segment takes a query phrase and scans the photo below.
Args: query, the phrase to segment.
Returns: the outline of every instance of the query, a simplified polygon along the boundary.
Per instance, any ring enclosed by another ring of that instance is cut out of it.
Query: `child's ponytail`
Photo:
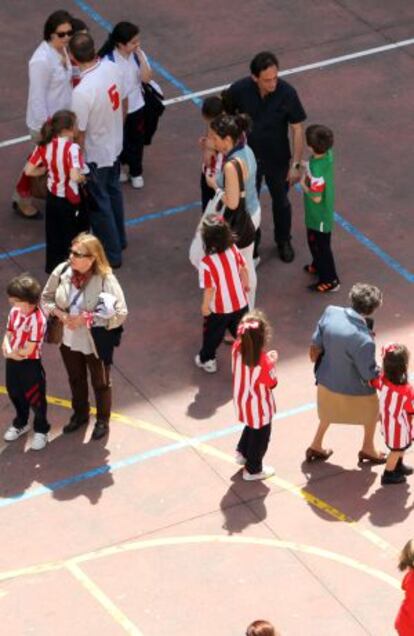
[[[41,129],[39,145],[42,146],[46,145],[51,142],[53,138],[57,136],[64,130],[73,130],[76,124],[76,115],[72,111],[66,110],[61,110],[56,112],[53,116],[44,123]]]
[[[258,310],[253,310],[245,315],[240,322],[238,329],[238,337],[240,340],[240,350],[243,364],[253,367],[258,365],[265,344],[268,340],[270,336],[270,328],[264,313]]]
[[[414,568],[414,539],[407,542],[402,551],[400,555],[399,562],[398,566],[401,571],[403,571],[408,568]]]

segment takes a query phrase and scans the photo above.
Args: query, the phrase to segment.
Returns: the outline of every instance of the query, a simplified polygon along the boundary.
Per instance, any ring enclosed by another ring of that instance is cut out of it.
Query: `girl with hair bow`
[[[261,311],[254,310],[243,317],[238,327],[238,336],[232,350],[232,363],[234,394],[234,403],[238,420],[245,425],[237,447],[236,458],[237,463],[244,466],[243,479],[247,481],[266,479],[274,474],[274,469],[270,466],[264,466],[262,461],[267,450],[270,439],[272,419],[276,411],[276,407],[272,391],[277,385],[275,367],[278,357],[277,352],[273,350],[266,353],[264,348],[269,339],[270,329],[267,319]]]

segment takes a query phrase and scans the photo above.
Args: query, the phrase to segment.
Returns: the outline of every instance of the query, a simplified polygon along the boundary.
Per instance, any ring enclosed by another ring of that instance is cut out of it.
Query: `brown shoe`
[[[386,462],[387,457],[385,453],[379,453],[378,455],[374,456],[368,454],[361,450],[358,454],[358,463],[362,463],[366,461],[372,464],[378,465],[385,464]]]
[[[310,447],[306,449],[305,457],[307,462],[318,461],[325,461],[333,454],[333,450],[329,449],[325,451],[319,451]]]

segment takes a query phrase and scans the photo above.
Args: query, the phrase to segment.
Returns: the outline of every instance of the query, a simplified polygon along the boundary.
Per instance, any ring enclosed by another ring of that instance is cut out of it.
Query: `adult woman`
[[[309,358],[315,363],[315,371],[318,388],[317,393],[318,414],[320,421],[315,437],[306,452],[306,461],[325,460],[334,452],[323,448],[323,438],[331,422],[359,424],[364,426],[364,436],[362,448],[358,455],[359,461],[368,461],[378,464],[386,462],[384,454],[376,451],[374,444],[374,434],[379,412],[378,398],[370,383],[379,373],[375,358],[375,344],[372,331],[372,319],[368,317],[382,304],[382,293],[377,287],[368,284],[358,283],[352,287],[349,296],[351,307],[328,306],[321,318],[313,335]]]
[[[152,77],[152,71],[145,53],[140,49],[139,27],[129,22],[120,22],[114,28],[108,39],[98,53],[100,57],[105,57],[116,64],[122,72],[124,88],[124,92],[128,102],[126,110],[127,114],[124,125],[124,133],[123,148],[120,158],[122,168],[120,178],[121,182],[127,182],[129,177],[134,188],[142,188],[144,184],[142,173],[142,165],[144,145],[144,99],[142,89],[142,83],[148,83]]]
[[[252,220],[255,230],[260,226],[261,210],[256,188],[256,161],[252,151],[245,141],[245,134],[249,127],[250,119],[245,115],[232,115],[222,114],[215,118],[210,125],[210,137],[217,152],[223,153],[224,159],[222,172],[216,178],[207,176],[206,179],[209,186],[216,190],[220,188],[224,189],[223,204],[231,211],[236,211],[240,205],[241,191],[236,162],[238,163],[241,169],[245,194],[245,207]],[[248,296],[250,310],[254,308],[257,283],[257,278],[253,259],[254,239],[254,233],[250,244],[240,249],[247,263],[249,274],[249,281],[250,289]]]
[[[72,34],[71,15],[66,11],[60,10],[51,14],[47,19],[44,26],[44,39],[34,52],[29,62],[29,88],[26,118],[26,122],[33,140],[37,140],[42,126],[56,111],[71,108],[71,87],[72,69],[66,48]],[[22,177],[17,185],[13,203],[14,210],[19,214],[27,218],[36,219],[41,218],[40,214],[32,204],[30,186],[27,177]]]
[[[55,316],[63,323],[63,338],[60,350],[68,376],[72,395],[73,414],[69,422],[63,429],[64,433],[70,433],[88,423],[90,408],[88,396],[87,370],[89,370],[96,400],[97,418],[92,436],[93,439],[99,439],[108,433],[111,410],[111,394],[110,361],[99,358],[96,339],[92,335],[91,326],[104,327],[110,332],[119,327],[126,320],[127,308],[122,290],[112,271],[99,240],[91,234],[84,233],[77,236],[72,243],[69,260],[57,266],[49,278],[43,291],[41,304],[47,314]]]

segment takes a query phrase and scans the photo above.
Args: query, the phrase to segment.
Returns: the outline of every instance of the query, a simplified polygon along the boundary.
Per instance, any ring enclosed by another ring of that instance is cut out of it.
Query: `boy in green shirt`
[[[334,162],[332,149],[333,143],[333,133],[328,127],[318,124],[307,127],[305,132],[307,145],[311,148],[312,154],[300,182],[304,195],[305,219],[308,243],[312,257],[312,263],[304,266],[304,271],[318,276],[318,282],[309,286],[309,290],[321,293],[332,292],[339,290],[340,285],[331,248],[331,235],[334,218]]]

